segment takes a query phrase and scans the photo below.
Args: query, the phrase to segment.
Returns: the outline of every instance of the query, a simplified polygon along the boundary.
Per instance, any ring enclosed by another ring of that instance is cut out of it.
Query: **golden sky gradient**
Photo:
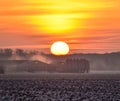
[[[42,50],[49,50],[51,44],[56,41],[63,41],[68,43],[70,47],[71,50],[75,52],[101,52],[120,51],[120,0],[0,0],[0,48],[4,47],[13,48],[17,47],[24,48],[39,48]]]

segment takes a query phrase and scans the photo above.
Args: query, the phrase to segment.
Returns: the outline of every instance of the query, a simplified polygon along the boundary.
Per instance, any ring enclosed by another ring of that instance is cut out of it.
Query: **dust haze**
[[[50,54],[46,54],[38,50],[28,50],[18,49],[14,50],[10,49],[0,49],[0,66],[2,66],[4,67],[6,72],[20,72],[29,71],[29,69],[34,70],[36,69],[37,67],[36,72],[38,72],[45,69],[38,69],[39,67],[44,68],[44,67],[47,68],[49,67],[49,70],[47,71],[50,71],[54,69],[57,70],[62,66],[65,68],[66,68],[64,64],[64,66],[60,64],[67,62],[65,61],[68,59],[85,59],[89,61],[90,65],[90,73],[101,73],[99,72],[105,73],[119,72],[120,70],[120,52],[108,53],[100,54],[94,53],[96,54],[81,54],[83,53],[76,54],[72,54],[64,56],[55,56]]]

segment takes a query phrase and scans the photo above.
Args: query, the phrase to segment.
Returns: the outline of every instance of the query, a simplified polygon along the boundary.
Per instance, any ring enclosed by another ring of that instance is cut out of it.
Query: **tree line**
[[[31,57],[35,55],[39,55],[40,53],[40,51],[38,50],[31,50],[17,49],[13,49],[8,48],[4,49],[0,49],[0,59],[5,59],[3,60],[8,59],[15,55],[18,56],[26,58],[26,59]]]

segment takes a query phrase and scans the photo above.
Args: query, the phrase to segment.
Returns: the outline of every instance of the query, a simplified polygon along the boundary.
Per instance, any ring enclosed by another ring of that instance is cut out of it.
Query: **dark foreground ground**
[[[1,75],[0,78],[0,101],[120,101],[120,80],[119,75],[113,75],[113,78],[111,74],[107,75],[103,74],[96,75],[98,74],[86,75],[74,75],[70,74],[65,76],[65,74],[61,75],[45,75],[45,78],[42,74],[42,76],[29,75],[19,76],[21,75],[14,76],[16,75]]]

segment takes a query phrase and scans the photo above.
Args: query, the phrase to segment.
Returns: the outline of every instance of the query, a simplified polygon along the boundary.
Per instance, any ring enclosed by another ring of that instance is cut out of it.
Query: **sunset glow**
[[[50,34],[54,33],[53,34],[57,33],[55,34],[59,34],[69,32],[73,30],[77,27],[77,22],[74,20],[71,19],[73,18],[72,15],[58,14],[52,14],[50,15],[35,16],[33,16],[28,18],[31,24],[35,25],[36,26],[36,30],[40,31],[40,30],[46,33]]]
[[[119,11],[120,13],[120,0],[19,0],[21,1],[15,0],[0,0],[0,8],[1,6],[0,13],[0,46],[1,48],[8,47],[6,48],[17,47],[15,48],[23,47],[40,48],[41,50],[45,50],[45,52],[49,52],[49,48],[52,43],[60,40],[64,42],[67,42],[71,48],[71,52],[106,52],[119,51],[120,49],[120,16]]]

